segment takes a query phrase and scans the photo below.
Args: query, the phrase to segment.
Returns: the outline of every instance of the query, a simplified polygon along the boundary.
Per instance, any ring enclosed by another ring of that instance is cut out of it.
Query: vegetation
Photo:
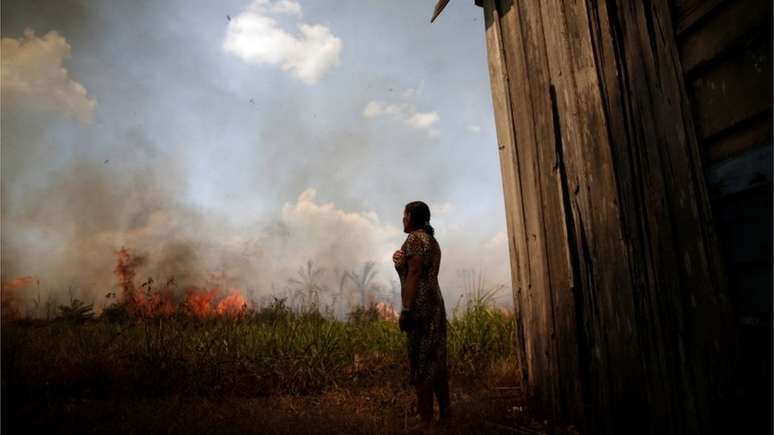
[[[316,309],[290,309],[284,299],[276,299],[260,309],[248,310],[238,317],[220,316],[201,319],[183,312],[168,316],[131,318],[121,304],[115,304],[96,318],[90,306],[74,299],[69,306],[60,306],[60,315],[52,320],[18,320],[4,323],[2,338],[2,380],[4,387],[45,386],[81,392],[119,392],[153,396],[173,394],[266,396],[276,394],[308,394],[342,386],[367,386],[405,383],[406,369],[405,338],[394,321],[384,320],[375,306],[356,308],[344,322]],[[462,307],[458,306],[449,323],[449,366],[453,377],[474,379],[496,363],[513,362],[514,324],[512,315],[492,307],[491,292],[472,296]]]
[[[286,297],[272,299],[260,307],[222,313],[210,310],[205,317],[181,303],[171,314],[165,310],[139,310],[127,301],[114,302],[95,316],[91,306],[71,298],[69,305],[46,304],[46,319],[4,319],[2,326],[2,378],[3,408],[2,431],[12,433],[100,433],[324,433],[383,434],[404,433],[417,422],[413,389],[406,383],[408,373],[405,338],[383,303],[353,308],[346,317],[329,308],[320,309],[316,296],[322,288],[313,285],[320,272],[309,263],[290,284]],[[495,307],[496,290],[466,276],[465,283],[466,296],[453,308],[448,325],[448,360],[455,417],[448,434],[487,433],[511,427],[537,434],[546,433],[544,425],[527,413],[518,380],[515,354],[515,321],[512,313]],[[164,300],[146,288],[141,302],[164,307]],[[366,269],[356,277],[344,276],[341,281],[358,279],[367,287],[372,271]]]

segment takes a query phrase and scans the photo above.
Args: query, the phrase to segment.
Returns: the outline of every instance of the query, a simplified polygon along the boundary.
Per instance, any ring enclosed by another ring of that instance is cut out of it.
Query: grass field
[[[407,368],[405,338],[394,321],[383,319],[375,307],[356,309],[345,322],[312,310],[290,310],[281,299],[272,304],[234,316],[200,318],[182,313],[129,319],[105,314],[96,318],[65,311],[55,320],[20,319],[2,324],[3,433],[38,431],[64,433],[396,433],[415,421],[413,392],[406,386]],[[514,315],[493,307],[487,295],[473,298],[450,317],[448,335],[449,370],[459,430],[494,431],[507,415],[523,419],[514,352]]]

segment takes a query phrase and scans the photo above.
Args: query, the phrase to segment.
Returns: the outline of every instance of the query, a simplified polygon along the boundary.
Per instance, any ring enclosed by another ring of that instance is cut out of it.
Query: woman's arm
[[[404,309],[412,310],[422,267],[422,257],[418,255],[413,255],[408,257],[408,271],[402,294],[402,304]]]

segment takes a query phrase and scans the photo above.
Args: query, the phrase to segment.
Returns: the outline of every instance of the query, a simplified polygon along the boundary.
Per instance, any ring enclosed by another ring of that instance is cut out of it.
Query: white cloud
[[[407,123],[413,127],[418,129],[425,128],[429,127],[435,123],[439,120],[438,114],[435,112],[429,112],[425,113],[415,113],[407,119]]]
[[[436,111],[430,112],[418,112],[416,108],[413,104],[405,103],[388,103],[380,101],[370,101],[364,109],[363,114],[366,118],[371,119],[382,116],[388,116],[413,128],[418,129],[427,129],[432,134],[437,134],[437,130],[429,129],[439,121],[439,116]]]
[[[481,130],[480,126],[476,125],[468,125],[467,128],[468,131],[472,133],[479,133]]]
[[[279,0],[270,5],[270,10],[275,13],[294,15],[300,17],[302,14],[302,10],[301,6],[297,1],[293,0]]]
[[[229,22],[223,46],[225,51],[238,57],[246,63],[259,64],[279,65],[283,71],[288,71],[307,84],[317,83],[326,72],[340,63],[341,40],[333,35],[327,27],[317,24],[308,24],[297,21],[298,33],[294,34],[282,29],[271,14],[287,14],[300,18],[302,12],[300,4],[293,0],[282,0],[275,2],[264,0],[255,0],[248,8]]]
[[[45,108],[57,110],[75,116],[84,123],[91,121],[97,102],[88,96],[85,87],[71,78],[68,71],[63,65],[63,61],[71,56],[71,48],[66,39],[53,30],[42,37],[36,36],[33,30],[26,28],[21,39],[2,38],[1,47],[2,60],[1,87],[5,102],[14,102],[18,101],[35,104]]]

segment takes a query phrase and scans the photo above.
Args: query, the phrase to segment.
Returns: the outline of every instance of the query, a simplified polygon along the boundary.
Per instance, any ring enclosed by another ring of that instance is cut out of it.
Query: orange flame
[[[376,303],[376,309],[380,317],[384,320],[395,322],[397,322],[399,316],[395,309],[390,305],[383,302]]]
[[[21,318],[21,304],[16,294],[18,290],[19,290],[32,285],[35,280],[32,276],[22,276],[3,283],[0,287],[0,314],[3,320],[11,320]]]
[[[139,314],[148,317],[153,317],[157,316],[168,317],[174,314],[177,310],[177,304],[172,294],[168,292],[155,292],[147,296],[147,297],[141,294],[137,295],[134,302],[136,306],[135,309],[135,314]]]
[[[220,290],[216,288],[209,290],[206,289],[192,288],[188,290],[185,302],[186,307],[196,316],[201,318],[208,317],[213,314],[214,311],[212,306],[212,302],[217,296]]]
[[[130,311],[137,309],[137,306],[142,304],[141,295],[138,295],[134,282],[138,267],[144,263],[144,258],[135,255],[123,246],[119,251],[116,252],[117,260],[116,266],[114,269],[114,273],[118,279],[124,300],[130,305]]]
[[[218,314],[220,315],[232,317],[239,317],[247,310],[247,300],[240,291],[236,289],[232,289],[230,294],[219,302],[217,309]]]
[[[209,290],[198,288],[191,288],[188,292],[184,303],[191,313],[200,318],[204,318],[217,315],[223,316],[236,317],[241,316],[246,311],[247,305],[247,300],[239,289],[230,289],[229,294],[215,303],[222,291],[218,288],[213,288]]]
[[[32,285],[35,280],[32,276],[22,276],[13,279],[2,284],[2,291],[12,291],[16,290]]]
[[[237,317],[243,315],[247,308],[247,300],[244,296],[242,291],[236,288],[230,289],[225,297],[221,297],[220,285],[216,285],[214,281],[225,281],[225,274],[216,275],[212,273],[206,287],[192,287],[187,290],[186,295],[180,304],[169,290],[152,290],[153,280],[149,278],[139,289],[135,284],[135,278],[137,274],[137,269],[145,263],[145,258],[135,255],[126,248],[122,248],[116,252],[117,262],[114,270],[123,299],[128,305],[129,315],[134,316],[170,316],[182,308],[197,317],[202,318],[214,316],[222,316]]]

